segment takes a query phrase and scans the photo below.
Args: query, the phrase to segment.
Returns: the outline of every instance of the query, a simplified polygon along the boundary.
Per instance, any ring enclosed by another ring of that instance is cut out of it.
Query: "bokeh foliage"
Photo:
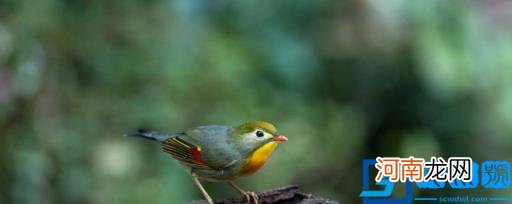
[[[358,201],[361,159],[379,156],[471,156],[474,160],[499,159],[512,160],[512,31],[510,1],[502,0],[483,1],[333,0],[305,1],[190,1],[152,0],[71,1],[43,0],[32,1],[2,0],[0,7],[0,203],[180,203],[202,198],[187,173],[154,143],[121,136],[140,127],[170,132],[206,124],[238,124],[248,120],[261,119],[273,122],[291,140],[278,148],[268,165],[254,176],[240,179],[241,186],[254,191],[295,183],[304,190],[345,203]],[[237,195],[226,184],[209,182],[206,187],[215,198]]]

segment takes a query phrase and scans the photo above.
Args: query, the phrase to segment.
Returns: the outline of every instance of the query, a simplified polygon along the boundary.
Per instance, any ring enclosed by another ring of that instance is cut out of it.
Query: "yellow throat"
[[[251,174],[255,172],[264,165],[278,144],[278,142],[274,141],[266,144],[262,146],[253,152],[247,159],[247,160],[246,164],[242,167],[241,174],[243,175],[247,175]]]

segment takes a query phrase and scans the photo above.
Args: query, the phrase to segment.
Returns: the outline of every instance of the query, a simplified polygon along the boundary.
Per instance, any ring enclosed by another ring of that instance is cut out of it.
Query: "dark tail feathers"
[[[125,136],[129,136],[140,137],[152,140],[160,141],[164,141],[168,139],[176,136],[175,134],[171,134],[161,133],[154,131],[152,131],[141,129],[136,132],[137,133],[125,134]]]

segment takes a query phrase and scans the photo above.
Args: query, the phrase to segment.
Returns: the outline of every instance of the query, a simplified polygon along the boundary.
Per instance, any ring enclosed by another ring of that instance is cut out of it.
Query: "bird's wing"
[[[225,169],[235,164],[240,160],[240,155],[234,147],[230,143],[229,138],[231,138],[232,128],[228,126],[202,126],[187,130],[177,137],[170,138],[162,143],[164,151],[171,154],[180,161],[194,168],[211,169],[220,170]]]
[[[171,154],[176,159],[188,166],[197,169],[213,169],[203,161],[202,154],[202,150],[201,146],[191,143],[189,139],[188,142],[185,135],[170,138],[162,142],[162,150],[167,153]]]

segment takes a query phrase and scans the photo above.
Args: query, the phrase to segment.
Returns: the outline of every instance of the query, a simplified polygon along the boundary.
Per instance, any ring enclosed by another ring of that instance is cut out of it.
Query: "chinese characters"
[[[399,181],[404,182],[408,181],[415,182],[421,182],[433,180],[438,181],[445,181],[452,182],[456,180],[464,182],[471,182],[472,180],[473,162],[471,158],[467,157],[450,157],[447,161],[440,157],[432,157],[430,161],[426,161],[422,158],[415,158],[411,156],[410,158],[387,157],[377,157],[375,166],[378,171],[375,181],[380,182],[384,177],[388,177],[391,182],[395,182]]]

